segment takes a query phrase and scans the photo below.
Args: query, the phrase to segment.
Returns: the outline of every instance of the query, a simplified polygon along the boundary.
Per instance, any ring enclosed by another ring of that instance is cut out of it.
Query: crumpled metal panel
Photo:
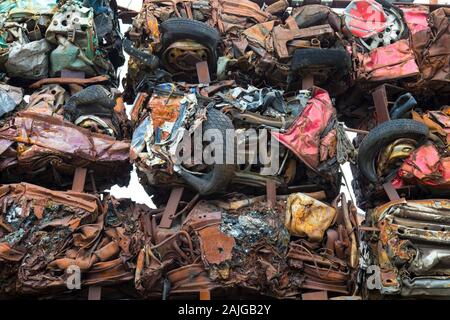
[[[428,29],[428,21],[429,9],[427,6],[419,5],[407,5],[403,6],[399,6],[399,7],[403,13],[403,16],[408,28],[411,35],[416,33],[420,31]]]
[[[429,28],[414,33],[411,37],[411,46],[417,59],[420,70],[421,78],[418,85],[430,87],[441,93],[449,92],[450,66],[450,24],[449,20],[450,14],[450,8],[439,8],[431,13],[428,18],[429,24]]]
[[[336,214],[336,210],[333,208],[315,199],[301,193],[296,193],[289,196],[287,200],[287,205],[285,221],[285,225],[291,234],[297,236],[307,236],[310,241],[321,241],[326,230],[331,224]]]
[[[24,44],[17,43],[11,47],[8,55],[8,59],[4,65],[9,76],[27,79],[39,79],[44,78],[48,75],[49,63],[48,54],[51,50],[49,43],[44,39]]]
[[[379,240],[372,246],[375,262],[381,269],[381,291],[388,294],[400,294],[405,296],[426,295],[448,295],[448,282],[450,275],[450,252],[446,248],[450,240],[449,215],[450,203],[447,199],[408,200],[401,199],[396,201],[392,201],[374,209],[372,216],[375,225],[380,229]]]
[[[404,161],[397,173],[397,177],[393,182],[394,187],[400,187],[403,185],[417,182],[421,184],[431,186],[435,188],[446,188],[450,187],[450,157],[441,156],[438,150],[434,144],[429,143],[420,147],[413,151],[409,157]]]
[[[85,193],[53,191],[31,184],[22,183],[0,186],[0,200],[2,204],[0,232],[0,275],[13,271],[12,276],[5,282],[0,282],[0,294],[9,296],[17,294],[52,294],[68,290],[66,269],[78,267],[81,272],[81,287],[91,285],[105,285],[122,283],[133,279],[134,261],[144,238],[140,224],[141,214],[149,209],[133,204],[128,200],[118,201],[108,196],[102,204],[97,196]]]
[[[408,39],[403,39],[389,45],[374,49],[368,53],[357,53],[357,57],[359,65],[357,72],[358,78],[359,80],[370,81],[385,81],[394,79],[398,79],[415,76],[419,75],[419,68],[416,63],[414,54],[410,47]]]
[[[287,147],[303,161],[309,166],[314,169],[319,165],[319,158],[320,154],[319,150],[321,141],[321,136],[335,115],[335,111],[330,98],[327,92],[321,88],[313,87],[312,99],[309,99],[303,111],[285,133],[277,132],[270,132],[274,137]]]

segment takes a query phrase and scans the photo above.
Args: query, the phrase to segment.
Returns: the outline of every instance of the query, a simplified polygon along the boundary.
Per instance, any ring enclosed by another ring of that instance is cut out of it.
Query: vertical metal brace
[[[159,226],[159,228],[170,229],[172,225],[172,222],[174,214],[175,214],[178,207],[179,202],[182,196],[184,188],[182,187],[178,187],[173,189],[172,188],[171,193],[168,202],[164,210]]]
[[[81,192],[83,192],[86,178],[87,170],[86,168],[76,168],[75,170],[74,177],[72,185],[72,191]]]
[[[207,61],[204,61],[196,63],[197,76],[198,76],[199,83],[208,85],[211,81],[210,78],[210,74],[208,65]]]
[[[372,94],[376,111],[377,123],[380,124],[390,120],[390,115],[389,115],[387,94],[385,85],[381,85],[374,90]],[[391,201],[400,199],[400,197],[390,181],[383,184],[383,188],[386,193]]]
[[[267,179],[266,182],[266,191],[267,205],[268,207],[273,209],[275,207],[276,199],[276,185],[275,181],[271,179]]]
[[[386,121],[389,121],[390,119],[388,107],[388,102],[385,85],[382,85],[378,87],[373,91],[372,95],[374,102],[376,111],[377,123],[380,124]]]

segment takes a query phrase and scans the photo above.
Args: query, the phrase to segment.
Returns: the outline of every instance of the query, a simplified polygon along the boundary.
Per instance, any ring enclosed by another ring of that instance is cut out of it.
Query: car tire
[[[217,48],[220,41],[220,36],[217,30],[202,22],[183,18],[171,18],[161,23],[160,28],[162,36],[162,44],[163,48],[161,51],[163,52],[173,43],[177,41],[188,40],[194,41],[208,48],[210,52],[208,59],[208,64],[211,74],[215,74],[217,67],[217,61],[218,59]]]
[[[306,48],[302,49],[298,49],[294,52],[291,64],[291,68],[293,72],[297,72],[303,70],[313,67],[323,66],[332,68],[338,70],[338,72],[342,72],[349,73],[351,66],[351,60],[349,54],[345,50],[341,49],[337,49],[329,48],[331,49],[311,48]]]
[[[375,160],[382,148],[400,138],[404,138],[405,137],[417,140],[424,139],[428,134],[429,130],[427,126],[417,121],[406,119],[397,119],[382,123],[370,131],[368,135],[364,138],[359,147],[358,152],[358,164],[360,172],[371,182],[374,183],[380,182],[377,176],[375,166]]]
[[[234,152],[233,146],[224,141],[225,145],[223,152],[224,157],[221,164],[213,164],[210,171],[201,178],[182,169],[178,172],[188,183],[202,195],[206,195],[211,194],[225,190],[232,179],[235,171],[235,164],[226,164],[226,154],[230,152]],[[203,133],[210,129],[219,130],[221,135],[225,140],[227,130],[233,130],[234,128],[231,120],[222,112],[213,108],[207,109],[207,118],[203,124]]]

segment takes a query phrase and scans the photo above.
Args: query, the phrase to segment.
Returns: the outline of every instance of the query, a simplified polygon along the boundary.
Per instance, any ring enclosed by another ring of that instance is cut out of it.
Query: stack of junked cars
[[[118,18],[131,16],[113,0],[47,0],[43,1],[4,1],[0,3],[0,100],[0,279],[0,297],[84,298],[102,292],[102,298],[198,298],[199,293],[219,299],[233,295],[241,298],[356,299],[450,296],[450,262],[450,7],[371,0],[333,1],[331,7],[310,1],[278,0],[145,0],[122,36]],[[111,196],[108,190],[114,185],[127,186],[133,167],[156,209]],[[121,92],[118,68],[125,64],[128,59]],[[344,175],[344,165],[349,161],[353,177]],[[344,191],[352,188],[356,199]]]

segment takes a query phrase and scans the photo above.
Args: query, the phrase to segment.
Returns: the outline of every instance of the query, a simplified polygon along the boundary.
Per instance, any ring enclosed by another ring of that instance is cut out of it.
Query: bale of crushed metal
[[[0,296],[28,295],[32,294],[47,295],[59,294],[91,285],[115,285],[131,281],[134,277],[135,260],[144,240],[141,222],[142,215],[149,209],[145,206],[137,205],[128,200],[117,200],[108,196],[102,203],[97,196],[85,193],[53,191],[30,184],[23,183],[0,186],[0,193],[0,273],[1,277]]]
[[[449,226],[450,220],[450,201],[446,199],[436,199],[410,200],[401,199],[392,201],[368,211],[366,224],[380,233],[365,233],[362,250],[368,253],[362,263],[363,270],[367,270],[365,276],[368,281],[364,282],[369,298],[381,293],[390,297],[400,296],[409,297],[448,297],[450,290],[450,252],[448,248],[450,236]],[[369,269],[374,270],[378,269],[380,272],[371,277]]]
[[[157,227],[162,215],[151,216],[151,245],[142,249],[138,260],[135,279],[137,290],[148,298],[193,293],[203,290],[239,288],[262,295],[280,298],[300,298],[303,293],[313,290],[327,290],[330,296],[343,295],[350,295],[354,293],[358,259],[355,211],[352,204],[346,202],[345,197],[341,196],[335,200],[332,206],[321,204],[334,214],[325,228],[322,221],[298,219],[297,225],[307,224],[310,229],[319,229],[312,234],[326,233],[322,238],[307,239],[306,235],[291,234],[284,224],[286,213],[292,209],[286,206],[286,199],[290,197],[298,197],[299,193],[288,196],[280,196],[273,209],[268,207],[264,199],[234,198],[227,201],[208,200],[194,201],[181,212],[187,213],[191,209],[187,215],[177,214],[171,229]]]
[[[130,178],[131,165],[129,161],[130,135],[130,125],[122,98],[113,90],[101,85],[92,85],[73,94],[72,87],[61,83],[56,78],[55,83],[47,84],[32,93],[26,102],[23,89],[0,83],[0,98],[5,102],[0,113],[3,117],[0,122],[0,178],[3,183],[31,182],[54,189],[69,189],[72,182],[74,172],[77,167],[86,167],[89,172],[85,190],[103,190],[115,184],[127,185]]]

